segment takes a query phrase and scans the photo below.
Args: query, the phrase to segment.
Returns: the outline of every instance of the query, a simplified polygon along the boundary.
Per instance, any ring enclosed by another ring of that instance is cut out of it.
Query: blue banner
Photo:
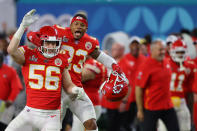
[[[17,25],[19,25],[25,13],[29,11],[30,9],[35,8],[41,19],[43,17],[50,18],[53,22],[51,23],[49,20],[45,23],[53,24],[59,24],[55,19],[59,19],[63,15],[68,17],[73,15],[78,10],[83,10],[87,11],[88,15],[88,24],[89,22],[88,34],[98,38],[101,43],[104,36],[108,33],[118,31],[123,31],[127,33],[132,36],[133,35],[137,35],[141,37],[147,34],[151,34],[154,38],[159,37],[163,38],[170,33],[175,32],[179,32],[183,28],[191,30],[197,26],[197,17],[196,15],[197,9],[195,5],[176,6],[172,5],[147,5],[111,4],[29,4],[19,3],[17,6]]]

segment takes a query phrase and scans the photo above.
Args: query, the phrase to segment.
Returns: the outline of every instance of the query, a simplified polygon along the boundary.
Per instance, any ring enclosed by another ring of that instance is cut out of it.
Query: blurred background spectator
[[[140,53],[140,48],[141,44],[140,43],[141,41],[139,37],[135,36],[134,36],[130,38],[128,42],[129,42],[129,46],[130,52],[124,55],[120,61],[119,60],[119,64],[122,70],[125,74],[129,81],[130,88],[129,92],[128,97],[123,99],[121,105],[120,103],[120,108],[124,117],[122,124],[123,123],[122,127],[123,126],[124,127],[126,131],[130,131],[132,130],[132,126],[136,128],[134,122],[136,115],[137,112],[135,98],[135,79],[137,74],[138,68],[144,61],[147,58],[144,56],[145,55]],[[138,128],[137,130],[139,130]]]
[[[20,80],[17,74],[15,69],[12,67],[10,67],[5,64],[3,64],[4,56],[3,52],[0,52],[0,86],[0,100],[5,102],[5,109],[0,115],[0,130],[4,130],[7,125],[12,119],[14,115],[14,106],[12,106],[12,105],[15,100],[15,99],[19,93],[23,88]]]

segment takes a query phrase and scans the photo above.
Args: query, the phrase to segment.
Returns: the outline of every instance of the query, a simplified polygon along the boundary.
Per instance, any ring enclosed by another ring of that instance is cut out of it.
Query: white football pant
[[[93,104],[92,103],[88,96],[87,97],[86,93],[83,99],[84,100],[79,99],[71,100],[71,98],[63,91],[61,91],[65,93],[63,94],[62,95],[63,98],[60,100],[62,100],[61,113],[61,123],[66,113],[66,109],[69,108],[73,114],[74,116],[75,114],[77,118],[83,123],[88,120],[91,119],[96,119],[96,115]]]
[[[35,128],[37,128],[41,131],[60,131],[60,110],[45,110],[37,109],[26,106],[25,107],[17,117],[13,120],[11,122],[8,126],[5,131],[20,131],[20,128],[28,124]]]
[[[72,127],[72,131],[85,131],[85,127],[84,127],[82,122],[81,124],[81,122],[74,114],[73,117],[73,122]],[[102,112],[101,106],[97,105],[99,106],[94,106],[95,111],[96,115],[96,120],[98,120],[101,115],[101,110]]]

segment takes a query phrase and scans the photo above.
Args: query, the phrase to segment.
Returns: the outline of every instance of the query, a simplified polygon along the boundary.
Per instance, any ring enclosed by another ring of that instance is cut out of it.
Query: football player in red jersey
[[[37,20],[33,16],[35,12],[35,8],[25,15],[19,28],[15,34],[8,47],[8,53],[12,56],[15,61],[23,66],[22,70],[26,85],[27,103],[25,107],[21,113],[9,124],[5,131],[18,131],[20,127],[30,123],[33,127],[37,128],[42,131],[59,131],[61,127],[60,126],[60,117],[61,95],[61,86],[63,86],[63,89],[69,94],[78,99],[82,98],[84,93],[83,89],[78,87],[73,84],[70,78],[69,74],[67,70],[68,64],[68,54],[64,51],[60,51],[61,39],[57,35],[57,31],[53,28],[49,26],[44,26],[39,30],[40,40],[35,43],[39,47],[35,49],[31,49],[25,46],[22,46],[18,48],[20,41],[25,29],[30,25]]]
[[[86,56],[89,55],[103,64],[110,70],[113,70],[119,73],[119,74],[123,74],[119,67],[114,59],[103,52],[99,50],[99,43],[97,39],[93,37],[90,36],[86,33],[88,26],[87,16],[83,13],[77,13],[73,18],[71,22],[70,27],[66,28],[63,28],[55,25],[54,27],[58,30],[59,34],[63,39],[62,48],[67,50],[68,51],[69,51],[70,56],[69,61],[70,63],[69,68],[69,72],[71,76],[72,80],[76,85],[81,87],[82,86],[81,81],[81,77],[82,67]],[[68,101],[68,99],[67,99],[62,103],[67,104],[69,103],[69,107],[73,113],[77,114],[76,115],[84,125],[87,131],[88,130],[97,131],[98,129],[97,128],[95,112],[92,104],[88,97],[84,97],[85,101],[76,100],[78,101]],[[66,106],[61,106],[64,107]],[[66,111],[61,111],[64,112]]]
[[[82,72],[82,81],[83,87],[86,93],[92,102],[93,103],[96,115],[96,120],[98,120],[101,114],[101,102],[100,98],[99,89],[102,83],[106,80],[107,76],[107,70],[105,66],[104,68],[104,65],[88,56],[84,65]],[[75,131],[84,131],[84,129],[83,125],[78,118],[74,115],[73,118],[72,130]]]
[[[191,116],[189,110],[187,106],[186,99],[188,93],[193,91],[192,90],[194,81],[195,71],[196,73],[196,67],[193,61],[187,60],[186,61],[187,53],[187,47],[183,40],[179,39],[177,40],[171,44],[170,49],[170,62],[172,73],[170,87],[172,101],[174,105],[177,115],[180,128],[181,131],[187,131],[191,130]]]

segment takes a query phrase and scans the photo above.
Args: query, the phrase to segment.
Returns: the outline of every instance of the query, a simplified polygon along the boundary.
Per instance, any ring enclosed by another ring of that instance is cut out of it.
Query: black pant
[[[0,131],[4,131],[6,129],[7,125],[1,122],[0,123]]]
[[[179,127],[177,118],[176,113],[174,109],[175,108],[170,108],[172,109],[164,110],[152,111],[148,110],[144,110],[144,122],[142,123],[142,127],[143,131],[157,131],[157,123],[159,118],[163,121],[166,126],[168,131],[179,131]]]
[[[106,113],[107,117],[107,124],[108,122],[107,127],[107,131],[120,131],[120,111],[119,113],[118,109],[107,109],[107,115]]]
[[[65,129],[66,125],[70,125],[72,127],[73,118],[73,114],[72,113],[69,108],[68,110],[67,108],[66,114],[64,118],[62,123],[62,127],[61,131],[65,131]]]
[[[125,129],[123,130],[126,131],[132,131],[131,125],[134,125],[134,119],[135,121],[137,111],[136,104],[137,103],[133,102],[129,104],[131,105],[130,106],[128,111],[121,113],[120,117],[121,123],[121,128]]]
[[[136,116],[136,103],[134,102],[130,104],[129,110],[124,112],[120,112],[116,109],[112,110],[111,109],[107,109],[108,129],[107,131],[132,131],[131,126],[134,122],[134,120]]]

